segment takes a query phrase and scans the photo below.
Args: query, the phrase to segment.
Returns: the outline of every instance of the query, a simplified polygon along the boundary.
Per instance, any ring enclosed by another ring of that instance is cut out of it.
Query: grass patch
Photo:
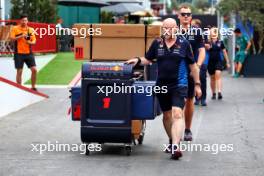
[[[56,57],[51,61],[43,68],[38,72],[37,83],[39,85],[68,85],[70,82],[74,77],[81,69],[82,62],[81,61],[77,61],[74,59],[74,55],[72,52],[68,53],[58,53]],[[29,79],[26,83],[26,84],[30,84],[31,82]]]

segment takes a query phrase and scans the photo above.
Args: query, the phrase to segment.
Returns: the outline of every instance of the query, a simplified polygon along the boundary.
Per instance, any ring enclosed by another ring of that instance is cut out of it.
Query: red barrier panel
[[[55,52],[57,51],[56,38],[56,31],[55,24],[38,23],[34,22],[30,22],[29,21],[28,26],[34,28],[34,29],[36,33],[36,37],[37,41],[35,45],[32,46],[32,51],[35,53],[40,53]],[[5,54],[13,53],[13,43],[10,39],[9,36],[11,31],[12,25],[15,25],[19,22],[16,20],[0,20],[0,53]],[[48,32],[44,35],[40,36],[40,30]],[[50,31],[49,35],[48,31]]]
[[[54,33],[54,34],[46,34],[42,36],[38,35],[36,35],[37,42],[36,45],[32,46],[33,53],[34,52],[42,53],[47,52],[56,52],[57,48],[56,41],[56,32],[55,24],[51,24],[37,23],[30,22],[29,25],[31,27],[35,29],[39,28],[40,29],[45,29],[48,33],[48,29],[49,29],[53,29]],[[53,30],[49,30],[51,31]]]

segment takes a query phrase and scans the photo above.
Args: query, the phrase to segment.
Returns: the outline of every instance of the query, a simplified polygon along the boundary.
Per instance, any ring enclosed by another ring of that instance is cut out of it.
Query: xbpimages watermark
[[[39,37],[42,38],[47,35],[49,36],[58,35],[56,36],[69,35],[78,36],[81,38],[85,38],[88,36],[98,36],[102,35],[102,29],[100,28],[65,28],[60,28],[62,29],[52,27],[49,24],[47,28],[35,28],[34,30],[34,34]]]
[[[181,142],[180,144],[171,144],[173,145],[167,144],[163,144],[163,151],[170,151],[173,153],[177,151],[178,150],[182,151],[195,152],[209,152],[213,154],[217,154],[220,152],[233,152],[234,150],[234,145],[232,144],[202,144],[192,143],[189,141],[186,143]]]
[[[168,92],[167,86],[139,86],[128,86],[123,83],[120,85],[119,85],[115,83],[113,85],[109,86],[97,86],[98,90],[97,93],[100,94],[104,94],[107,96],[110,94],[114,93],[115,94],[137,94],[146,94],[146,96],[152,96],[153,94],[166,93]]]
[[[40,154],[42,154],[46,152],[78,152],[81,154],[85,154],[86,152],[86,150],[93,151],[101,151],[102,149],[102,148],[101,144],[66,144],[60,143],[57,141],[55,141],[55,143],[48,141],[47,143],[43,143],[31,144],[31,150],[32,152],[36,152]]]
[[[197,28],[199,27],[191,28],[190,27],[187,29],[183,28],[181,24],[179,27],[171,28],[161,28],[161,34],[164,35],[173,35],[171,36],[175,37],[179,35],[184,35],[182,36],[189,35],[194,35],[192,36],[198,35],[209,36],[212,31],[210,31],[210,28]],[[216,35],[226,36],[230,36],[234,34],[234,29],[232,28],[215,28],[215,31]]]

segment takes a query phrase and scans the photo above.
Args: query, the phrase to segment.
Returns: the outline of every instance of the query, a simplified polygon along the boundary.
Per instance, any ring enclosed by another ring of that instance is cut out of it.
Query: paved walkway
[[[208,100],[208,107],[197,107],[195,113],[195,118],[193,124],[194,139],[193,143],[198,144],[214,146],[214,150],[222,144],[233,144],[233,151],[214,154],[205,151],[191,152],[184,152],[183,158],[179,161],[171,161],[168,154],[162,152],[163,144],[167,142],[167,138],[163,129],[161,120],[161,116],[152,121],[148,121],[145,139],[143,146],[135,146],[130,157],[125,156],[122,152],[119,147],[107,146],[103,147],[103,152],[96,152],[89,156],[82,155],[78,152],[46,152],[41,155],[35,152],[31,152],[32,144],[42,143],[47,144],[49,140],[53,145],[57,141],[61,144],[80,144],[80,135],[79,122],[72,122],[67,115],[67,109],[70,104],[69,98],[69,93],[67,89],[44,89],[42,91],[48,94],[51,98],[26,108],[20,111],[0,119],[0,137],[1,141],[0,150],[0,175],[60,175],[64,176],[68,175],[121,176],[139,176],[143,175],[160,176],[177,176],[181,175],[186,176],[246,176],[251,175],[258,176],[262,176],[264,172],[264,154],[263,150],[264,142],[264,105],[263,101],[264,95],[264,79],[245,79],[247,78],[234,79],[225,75],[224,84],[223,101],[217,101]]]
[[[16,79],[16,71],[14,67],[14,61],[12,57],[0,57],[0,76],[1,76],[12,81],[15,81]],[[46,54],[48,55],[35,56],[36,62],[37,67],[38,71],[42,69],[45,66],[54,58],[55,58],[56,54]],[[22,77],[23,81],[24,82],[25,82],[30,79],[31,75],[31,71],[29,69],[28,70],[26,65],[24,65],[24,69]]]

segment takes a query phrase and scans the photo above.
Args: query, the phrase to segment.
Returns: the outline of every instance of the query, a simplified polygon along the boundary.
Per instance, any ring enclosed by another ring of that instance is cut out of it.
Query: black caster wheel
[[[85,155],[88,155],[86,156],[90,155],[90,151],[88,147],[90,145],[86,144],[86,148]]]
[[[144,144],[143,143],[144,138],[144,134],[142,134],[139,136],[138,143],[140,145]]]
[[[129,156],[130,156],[132,151],[132,147],[130,146],[126,146],[125,149],[126,155]]]

